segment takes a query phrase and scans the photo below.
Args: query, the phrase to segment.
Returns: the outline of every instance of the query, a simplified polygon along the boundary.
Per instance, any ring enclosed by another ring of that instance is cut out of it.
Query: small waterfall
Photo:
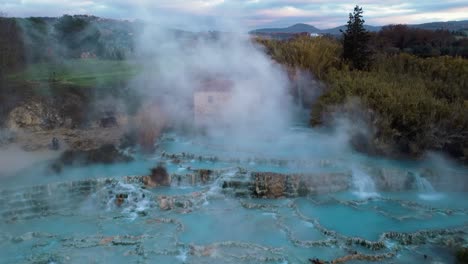
[[[422,177],[419,174],[415,174],[415,179],[417,188],[420,192],[427,193],[435,193],[435,190],[432,185],[426,178]]]
[[[183,250],[179,252],[181,253],[180,254],[176,256],[176,258],[184,263],[186,263],[188,255],[188,250]]]
[[[416,186],[419,192],[420,192],[419,197],[420,198],[424,200],[439,200],[444,196],[441,194],[436,192],[436,191],[430,182],[425,178],[416,173],[414,175]]]
[[[354,189],[354,193],[361,198],[366,199],[371,197],[375,197],[379,196],[378,192],[376,190],[375,184],[371,177],[368,174],[361,170],[353,167],[352,172],[352,182]]]
[[[106,204],[105,205],[105,210],[108,212],[114,211],[118,211],[125,216],[130,220],[135,220],[140,214],[144,214],[146,210],[153,206],[154,206],[155,202],[151,198],[151,192],[141,188],[136,185],[122,182],[107,185],[97,192],[94,196],[94,201],[99,202],[103,200]],[[117,196],[119,195],[123,195],[119,202]]]

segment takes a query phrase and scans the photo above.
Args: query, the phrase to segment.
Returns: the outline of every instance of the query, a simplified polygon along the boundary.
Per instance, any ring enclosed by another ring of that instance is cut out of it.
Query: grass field
[[[57,63],[45,63],[31,64],[21,71],[7,75],[7,80],[14,81],[23,81],[42,84],[43,83],[52,82],[56,84],[67,84],[86,87],[100,87],[112,85],[119,82],[128,80],[137,75],[141,70],[141,66],[135,62],[129,61],[101,60],[97,59],[78,59],[74,60],[68,60]]]

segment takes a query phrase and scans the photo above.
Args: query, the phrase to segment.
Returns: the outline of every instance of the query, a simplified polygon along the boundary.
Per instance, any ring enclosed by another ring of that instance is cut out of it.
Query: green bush
[[[352,70],[340,61],[341,46],[334,39],[301,37],[287,41],[257,40],[263,45],[274,60],[293,68],[297,67],[308,70],[326,84],[327,88],[311,108],[311,125],[322,125],[331,115],[337,109],[351,98],[359,98],[362,107],[370,109],[375,113],[374,120],[370,120],[376,128],[375,140],[394,147],[398,153],[414,155],[418,155],[429,149],[446,151],[453,156],[467,160],[468,150],[468,59],[449,57],[420,58],[406,54],[392,55],[376,54],[371,68],[367,71]]]
[[[438,87],[423,77],[410,73],[405,74],[388,71],[373,71],[369,72],[357,71],[343,71],[335,70],[330,72],[327,81],[329,88],[325,94],[321,96],[312,111],[312,124],[321,124],[325,112],[329,110],[329,106],[343,104],[349,97],[359,97],[364,106],[373,110],[379,115],[375,121],[378,131],[378,137],[391,144],[395,144],[401,152],[412,154],[419,154],[428,149],[444,149],[457,143],[460,148],[454,152],[462,153],[464,142],[467,138],[466,131],[468,131],[468,106],[461,97],[445,96],[437,96],[432,90]],[[433,83],[439,83],[437,79]],[[458,87],[454,83],[454,88]]]
[[[291,67],[297,67],[308,70],[313,73],[316,77],[320,79],[324,78],[330,69],[340,67],[341,44],[335,40],[324,37],[316,38],[312,39],[307,36],[301,36],[288,41],[278,41],[258,38],[257,42],[261,44],[266,48],[266,52],[277,62]]]

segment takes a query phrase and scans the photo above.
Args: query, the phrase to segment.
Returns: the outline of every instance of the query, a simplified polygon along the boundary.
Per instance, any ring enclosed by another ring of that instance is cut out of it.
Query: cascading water
[[[416,186],[419,192],[420,192],[419,197],[424,200],[438,200],[442,198],[442,195],[436,192],[436,191],[432,185],[427,179],[423,177],[418,174],[415,174],[415,180]]]
[[[360,198],[365,199],[373,197],[378,197],[379,195],[377,191],[376,190],[375,184],[371,177],[366,173],[360,169],[353,167],[352,170],[352,182],[354,189],[354,194],[358,196]]]
[[[140,174],[135,176],[100,178],[94,167],[84,168],[60,182],[49,177],[50,183],[38,186],[16,188],[3,185],[0,191],[0,211],[4,221],[0,221],[2,256],[1,263],[86,263],[90,262],[111,263],[145,262],[164,263],[308,263],[308,259],[332,260],[349,256],[353,258],[357,256],[376,260],[365,263],[422,263],[426,258],[435,263],[452,263],[443,252],[433,249],[448,240],[461,244],[459,228],[467,232],[467,193],[444,193],[441,201],[424,201],[413,193],[377,193],[377,183],[360,162],[341,160],[341,166],[302,166],[298,163],[302,153],[298,151],[284,163],[285,155],[276,160],[267,158],[257,159],[243,156],[237,160],[221,151],[217,152],[205,145],[199,145],[174,135],[174,140],[166,138],[160,143],[161,153],[151,160],[152,164],[164,163],[173,180],[170,187],[148,188],[142,185],[141,175],[132,164],[107,166],[107,171],[121,175]],[[286,192],[293,188],[274,177],[255,178],[252,173],[262,171],[290,174],[301,173],[300,169],[321,175],[325,186],[344,183],[337,193],[312,194],[306,197],[268,199],[251,197],[253,187],[258,187],[261,192],[268,183],[269,188]],[[435,195],[430,182],[423,177],[415,175],[414,187],[421,191],[418,195]],[[352,170],[351,192],[346,191],[348,168]],[[94,175],[84,179],[78,175]],[[293,129],[293,133],[302,133],[302,130]],[[257,161],[252,166],[248,163],[253,160]],[[385,240],[378,241],[385,234]]]
[[[418,174],[416,174],[415,177],[417,187],[420,192],[429,193],[434,193],[435,191],[435,190],[432,185],[426,178],[422,177]]]

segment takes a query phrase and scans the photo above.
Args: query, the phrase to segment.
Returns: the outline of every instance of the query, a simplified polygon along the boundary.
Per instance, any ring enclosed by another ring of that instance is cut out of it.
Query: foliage
[[[53,55],[52,51],[56,43],[56,42],[49,38],[50,33],[51,34],[52,30],[51,26],[48,21],[42,18],[30,17],[32,18],[17,19],[18,26],[21,33],[22,40],[23,44],[23,50],[26,62],[27,63],[48,61],[53,59]]]
[[[452,102],[468,100],[468,60],[458,57],[453,58],[447,56],[422,59],[408,54],[403,54],[395,56],[381,55],[375,59],[376,62],[374,66],[376,72],[388,72],[396,76],[409,75],[423,81],[426,88],[438,99],[443,99]]]
[[[406,25],[390,25],[382,28],[379,32],[371,34],[371,45],[376,51],[387,53],[399,53],[403,52],[413,54],[422,57],[431,57],[448,55],[453,56],[460,56],[468,58],[468,38],[467,40],[462,32],[451,32],[447,30],[428,30],[410,27]]]
[[[136,27],[141,26],[127,21],[120,21],[96,18],[92,16],[78,15],[73,16],[65,15],[59,18],[32,17],[26,18],[6,18],[0,17],[0,72],[13,71],[30,63],[48,62],[53,63],[63,60],[80,58],[83,53],[102,59],[121,60],[129,58],[133,55]]]
[[[448,72],[459,70],[460,60],[456,59],[446,60],[444,65],[427,63],[415,57],[410,58],[412,62],[411,66],[406,68],[395,68],[399,65],[405,65],[409,58],[405,54],[381,61],[377,69],[369,72],[361,71],[332,71],[328,79],[329,91],[322,96],[314,107],[312,114],[312,120],[314,124],[322,123],[328,106],[343,104],[348,98],[358,97],[364,105],[377,113],[378,117],[374,122],[378,129],[377,137],[381,140],[398,148],[398,152],[417,155],[428,149],[444,150],[455,156],[460,157],[465,155],[468,140],[468,104],[466,104],[461,91],[466,91],[468,82],[468,61],[463,61],[465,69],[465,74],[445,81],[446,76],[441,68],[446,67]],[[427,72],[438,72],[439,76],[427,74]]]
[[[0,17],[0,80],[5,73],[6,72],[15,69],[23,65],[24,61],[23,45],[21,36],[21,32],[18,29],[17,20],[13,18],[6,18]]]
[[[348,61],[353,68],[361,70],[366,68],[369,66],[371,54],[368,44],[370,37],[369,33],[367,31],[364,27],[364,22],[366,21],[362,18],[363,10],[358,6],[354,7],[354,12],[349,14],[349,20],[347,23],[347,27],[345,32],[343,32],[343,52],[342,56],[345,61]]]
[[[9,81],[24,81],[36,83],[48,83],[74,85],[85,87],[106,87],[116,83],[126,81],[140,72],[140,66],[130,61],[100,60],[98,59],[78,59],[74,60],[68,60],[55,63],[40,63],[28,65],[24,70],[7,75],[6,78]]]
[[[55,34],[56,34],[55,38],[62,44],[64,48],[62,51],[65,57],[75,58],[79,58],[82,52],[88,52],[97,53],[97,51],[101,49],[99,41],[101,33],[90,21],[78,16],[73,16],[65,15],[58,19],[54,26]]]
[[[82,52],[89,52],[100,58],[122,60],[128,57],[133,51],[134,47],[133,32],[134,30],[129,22],[100,19],[90,16],[71,16],[65,15],[57,20],[54,26],[56,34],[55,38],[63,45],[67,48],[68,53],[64,56],[68,58],[76,58],[80,56]]]
[[[336,41],[334,39],[323,37],[312,39],[307,36],[299,36],[299,37],[286,41],[279,41],[257,38],[256,41],[264,46],[267,52],[275,61],[293,68],[297,67],[311,71],[316,76],[321,79],[325,77],[327,72],[332,68],[340,67],[340,55],[341,51],[340,44]]]
[[[375,113],[373,120],[368,120],[375,128],[374,143],[395,147],[394,153],[417,155],[428,149],[445,151],[456,157],[468,157],[468,59],[443,56],[423,59],[409,54],[392,54],[379,53],[374,56],[373,67],[366,71],[350,70],[349,66],[339,61],[341,50],[339,43],[335,40],[322,37],[318,38],[301,37],[287,41],[258,40],[274,60],[289,67],[307,69],[328,86],[325,92],[312,106],[311,125],[323,124],[337,109],[344,110],[336,107],[345,104],[352,98],[359,98],[361,105]]]

